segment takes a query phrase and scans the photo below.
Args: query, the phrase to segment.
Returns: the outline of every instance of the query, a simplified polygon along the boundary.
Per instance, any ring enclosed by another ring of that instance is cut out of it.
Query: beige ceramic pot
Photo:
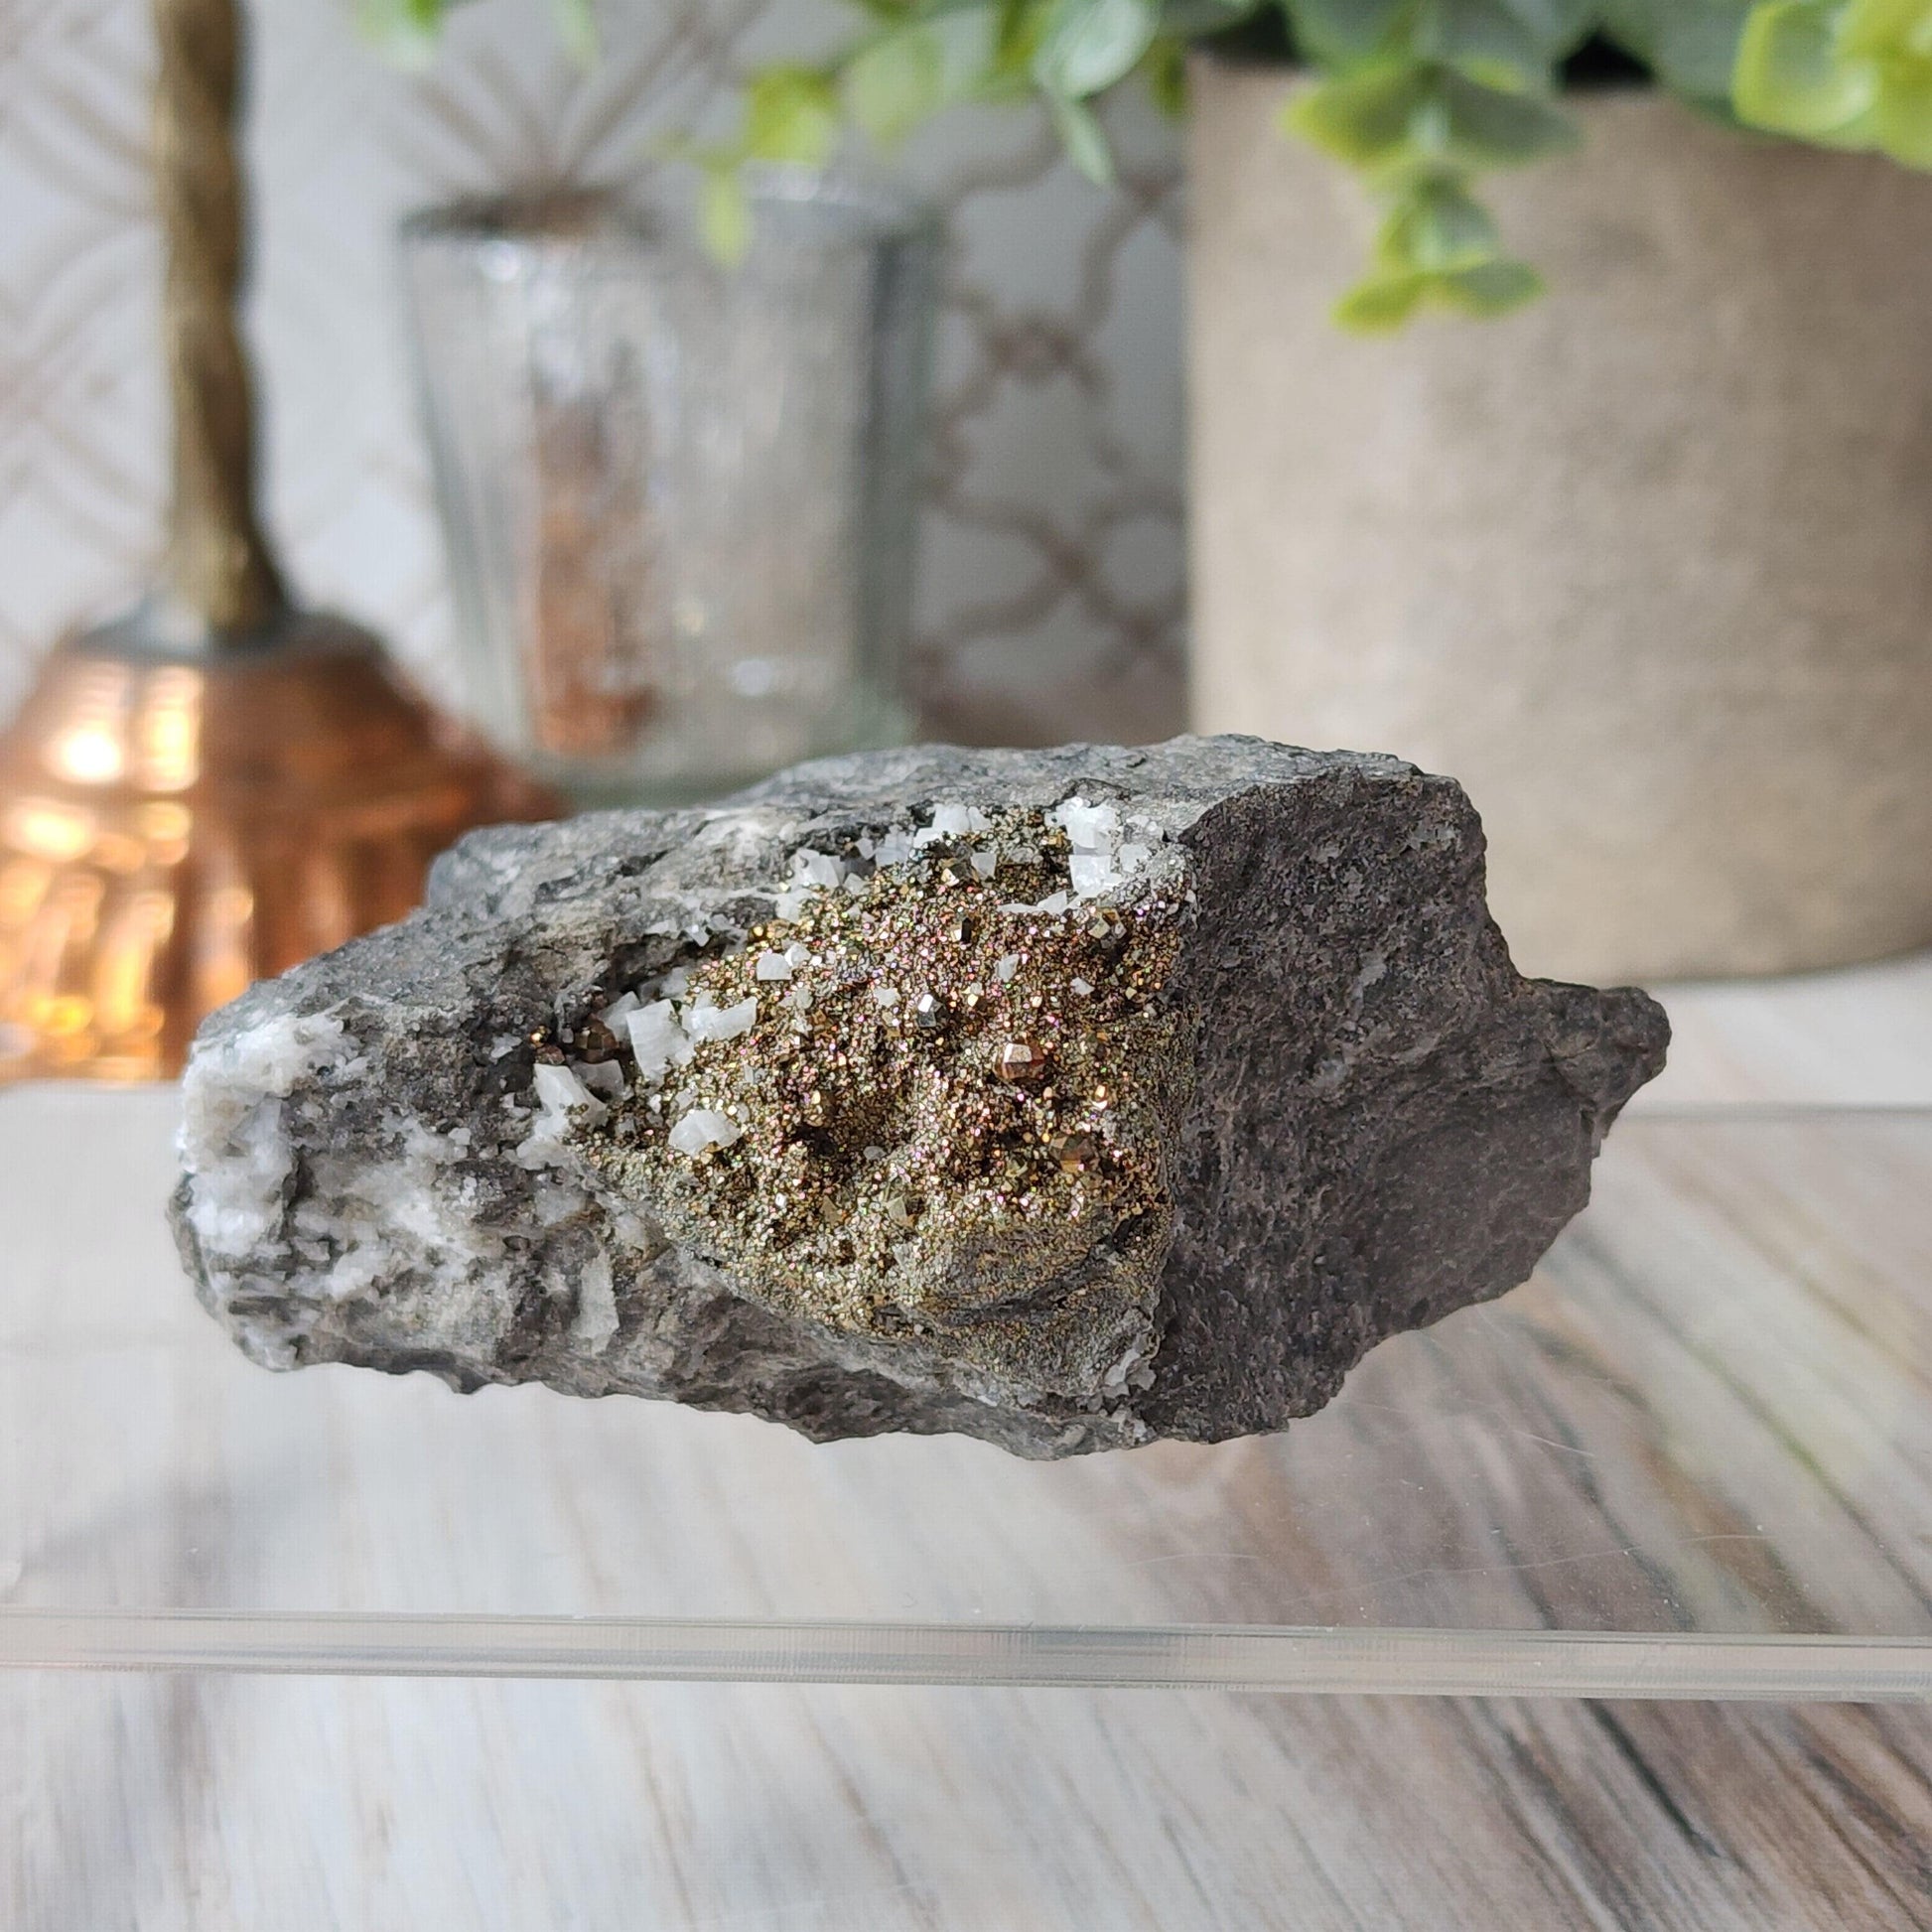
[[[1494,911],[1526,970],[1594,981],[1781,971],[1875,957],[1932,942],[1932,181],[1880,161],[1744,138],[1640,91],[1586,100],[1582,153],[1499,182],[1492,200],[1514,245],[1547,272],[1551,298],[1499,324],[1429,321],[1394,340],[1349,341],[1325,320],[1329,301],[1357,273],[1374,217],[1353,180],[1277,131],[1282,75],[1205,64],[1198,72],[1192,182],[1192,355],[1196,723],[1311,745],[1393,752],[1462,779],[1488,824]]]

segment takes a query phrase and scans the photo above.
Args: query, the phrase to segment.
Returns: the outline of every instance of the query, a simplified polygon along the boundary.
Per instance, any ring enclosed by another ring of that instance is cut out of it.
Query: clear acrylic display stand
[[[172,1180],[172,1094],[42,1088],[0,1098],[0,1667],[999,1684],[1204,1685],[1303,1691],[1813,1700],[1932,1698],[1932,1111],[1731,1110],[1627,1117],[1603,1152],[1593,1202],[1524,1289],[1374,1351],[1329,1409],[1277,1438],[1029,1464],[967,1440],[894,1438],[819,1448],[760,1422],[621,1399],[576,1402],[533,1388],[458,1396],[436,1382],[335,1367],[274,1376],[245,1362],[196,1305],[173,1257],[161,1209]]]

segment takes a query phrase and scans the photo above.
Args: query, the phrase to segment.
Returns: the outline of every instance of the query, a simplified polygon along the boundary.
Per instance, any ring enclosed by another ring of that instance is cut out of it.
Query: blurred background
[[[1593,982],[1761,977],[1886,959],[1932,943],[1932,8],[1895,0],[1477,0],[1405,9],[1376,0],[0,0],[0,1076],[173,1067],[198,1017],[247,983],[405,910],[431,857],[471,824],[600,804],[699,802],[806,757],[929,737],[989,745],[1150,740],[1188,727],[1401,756],[1463,782],[1488,828],[1490,903],[1526,971]]]
[[[944,215],[946,240],[914,648],[920,697],[936,733],[1005,742],[1165,736],[1180,719],[1183,616],[1180,131],[1133,89],[1107,109],[1122,155],[1119,186],[1098,191],[1067,164],[1042,111],[964,109],[917,136],[893,164]],[[465,195],[570,180],[639,184],[658,172],[657,144],[674,129],[731,124],[739,79],[761,62],[823,44],[853,17],[819,0],[599,0],[605,57],[587,71],[564,50],[545,5],[489,0],[454,11],[435,68],[413,76],[382,61],[336,0],[255,0],[246,144],[254,195],[251,332],[261,369],[266,510],[304,597],[369,623],[442,698],[461,701],[447,575],[410,368],[394,231],[405,211]],[[156,545],[169,466],[155,321],[160,269],[149,170],[153,30],[144,0],[0,0],[0,713],[12,711],[41,652],[78,615],[108,615],[139,590]]]
[[[903,1537],[863,1462],[729,1419],[468,1404],[421,1376],[257,1376],[195,1311],[163,1229],[181,1063],[200,1019],[249,984],[414,905],[431,860],[469,825],[625,799],[691,802],[797,756],[919,734],[980,744],[1156,739],[1188,726],[1403,756],[1463,782],[1490,833],[1490,904],[1525,971],[1661,986],[1676,1037],[1611,1147],[1600,1218],[1562,1275],[1464,1322],[1465,1372],[1423,1338],[1414,1422],[1380,1395],[1288,1439],[1368,1567],[1412,1602],[1554,1625],[1626,1563],[1666,1638],[1718,1605],[1744,1630],[1923,1633],[1932,1202],[1932,0],[0,0],[0,1605],[638,1609],[638,1576],[707,1613],[730,1577],[763,1615],[799,1607],[733,1508],[763,1496],[844,1606],[914,1614],[934,1538],[955,1537],[976,1616],[985,1576],[1080,1586],[1110,1548],[1149,1613],[1196,1616],[1205,1576],[1219,1616],[1372,1616],[1368,1588],[1274,1589],[1321,1536],[1261,1444],[1113,1466],[1063,1520],[975,1464],[982,1515],[946,1511],[912,1458]],[[12,1925],[348,1923],[452,1923],[466,1900],[537,1923],[643,1922],[897,1926],[952,1890],[1016,1922],[1208,1924],[1445,1922],[1459,1869],[1472,1923],[1669,1923],[1925,1922],[1924,1728],[1745,1728],[1737,1711],[1659,1725],[1465,1709],[1438,1729],[1396,1699],[1389,1728],[1293,1699],[1154,1702],[992,1706],[748,1702],[471,1703],[473,1690],[0,1677],[0,1788],[18,1764]],[[950,36],[1023,16],[1041,36],[993,104]],[[885,1556],[846,1564],[815,1526],[840,1481]],[[871,68],[815,66],[868,22],[894,43]],[[853,141],[825,178],[843,118],[906,123],[902,143]],[[1736,1917],[1684,1904],[1751,1884]]]

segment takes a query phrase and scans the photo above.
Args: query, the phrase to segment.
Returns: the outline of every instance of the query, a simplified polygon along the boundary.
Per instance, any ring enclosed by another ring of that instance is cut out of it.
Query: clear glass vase
[[[728,268],[708,258],[673,221],[601,192],[470,203],[418,214],[404,225],[406,281],[422,393],[473,706],[498,743],[585,803],[706,798],[807,757],[901,740],[907,720],[900,686],[913,584],[916,495],[937,256],[931,226],[904,202],[802,171],[777,171],[756,183],[754,238],[745,260]]]

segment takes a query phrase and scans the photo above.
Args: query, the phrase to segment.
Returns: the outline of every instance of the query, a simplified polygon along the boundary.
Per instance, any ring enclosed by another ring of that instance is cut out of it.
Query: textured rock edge
[[[544,1245],[442,1305],[433,1271],[376,1268],[364,1296],[319,1300],[297,1290],[316,1270],[289,1252],[242,1267],[205,1240],[207,1169],[190,1173],[176,1198],[176,1227],[205,1301],[254,1358],[282,1368],[325,1359],[436,1372],[459,1387],[537,1378],[578,1394],[632,1392],[762,1414],[817,1437],[960,1429],[1026,1454],[1056,1455],[1173,1436],[1206,1441],[1275,1428],[1321,1405],[1374,1341],[1514,1286],[1587,1196],[1588,1165],[1623,1100],[1660,1066],[1667,1027],[1644,995],[1522,982],[1480,905],[1481,833],[1459,788],[1390,759],[1306,754],[1239,740],[1184,741],[1137,752],[1072,747],[1051,754],[901,753],[804,767],[704,813],[615,815],[477,835],[442,863],[424,914],[253,992],[207,1026],[191,1076],[190,1166],[196,1081],[220,1094],[223,1056],[265,1024],[345,1027],[363,1067],[333,1074],[313,1055],[258,1101],[288,1172],[265,1241],[345,1167],[342,1149],[440,1137],[510,1090],[518,1066],[483,1060],[484,1041],[515,1031],[539,1007],[568,1018],[627,945],[631,973],[675,959],[681,939],[636,930],[665,905],[748,924],[768,901],[775,853],[878,822],[888,804],[1059,799],[1084,785],[1160,799],[1189,860],[1202,910],[1175,974],[1175,996],[1215,1015],[1177,1164],[1178,1224],[1163,1278],[1151,1387],[1100,1404],[1022,1410],[952,1384],[945,1365],[776,1317],[694,1258],[657,1248],[630,1205],[584,1189],[555,1216]],[[466,1081],[422,1051],[431,1036],[468,1054]],[[1368,891],[1400,853],[1400,907]],[[478,1191],[445,1143],[427,1167]],[[405,1021],[383,981],[423,996]],[[380,1097],[414,1087],[416,1122]],[[527,1220],[543,1215],[538,1175],[520,1202]]]

